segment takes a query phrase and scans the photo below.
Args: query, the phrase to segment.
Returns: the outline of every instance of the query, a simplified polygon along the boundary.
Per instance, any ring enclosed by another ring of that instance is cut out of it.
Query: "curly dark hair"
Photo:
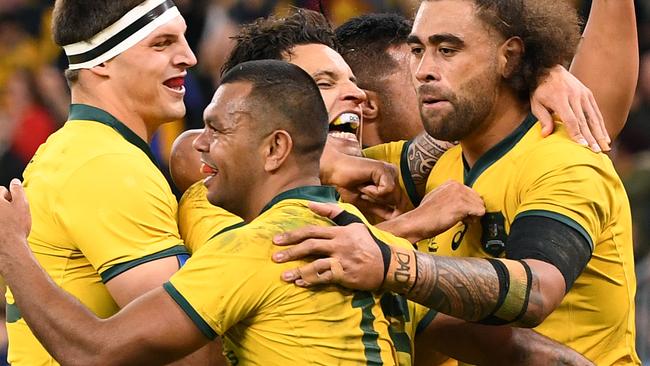
[[[285,17],[271,16],[267,18],[261,18],[252,23],[243,26],[238,35],[231,38],[235,41],[235,45],[221,70],[222,75],[240,63],[248,61],[268,59],[283,60],[287,55],[291,55],[292,50],[296,45],[313,44],[322,44],[335,49],[337,48],[334,33],[328,20],[320,13],[305,9],[295,9],[292,14]]]
[[[528,100],[530,93],[535,90],[542,78],[547,74],[549,69],[557,64],[567,66],[575,53],[580,37],[580,20],[576,11],[564,1],[550,0],[473,0],[477,10],[477,16],[483,21],[501,34],[504,38],[519,37],[523,42],[525,50],[517,68],[507,81],[523,100]]]
[[[358,79],[359,86],[365,89],[376,90],[380,87],[374,83],[377,78],[388,74],[400,66],[386,53],[389,47],[406,43],[412,27],[412,22],[400,15],[391,13],[376,13],[359,16],[351,19],[344,23],[335,30],[336,38],[339,45],[339,51]]]

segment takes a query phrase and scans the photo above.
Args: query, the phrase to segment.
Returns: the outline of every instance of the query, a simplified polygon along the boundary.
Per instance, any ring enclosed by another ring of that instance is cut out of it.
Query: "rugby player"
[[[280,280],[281,267],[269,260],[274,248],[271,237],[288,229],[308,224],[330,226],[332,222],[311,212],[307,207],[308,201],[337,202],[335,188],[319,185],[319,161],[328,133],[328,116],[317,86],[310,76],[299,67],[282,61],[264,60],[240,64],[224,75],[212,101],[204,113],[206,127],[195,143],[203,161],[212,173],[205,181],[209,201],[243,218],[244,224],[224,230],[213,238],[162,286],[157,287],[106,319],[101,319],[56,285],[39,266],[27,243],[30,226],[29,208],[20,182],[14,181],[9,192],[3,187],[0,191],[0,241],[0,273],[14,290],[13,294],[25,320],[46,349],[62,364],[100,365],[123,364],[163,364],[191,353],[219,335],[223,336],[227,356],[233,364],[272,364],[277,365],[318,363],[323,364],[397,364],[396,354],[380,304],[381,295],[363,291],[343,291],[335,287],[316,292],[287,284]],[[376,230],[377,237],[411,247],[407,241]],[[362,216],[352,205],[340,204],[362,221]]]
[[[427,191],[443,185],[448,178],[474,188],[485,200],[486,213],[480,221],[459,223],[428,242],[425,248],[442,256],[398,250],[373,240],[360,225],[332,229],[309,228],[277,237],[279,243],[307,242],[274,256],[278,262],[311,254],[323,254],[335,257],[316,261],[306,267],[285,273],[283,278],[303,286],[334,281],[354,288],[375,289],[380,285],[447,314],[474,322],[530,327],[582,353],[597,364],[640,363],[634,349],[634,277],[629,206],[622,184],[607,157],[571,143],[565,127],[557,123],[558,133],[541,140],[539,123],[532,116],[525,96],[537,84],[539,73],[551,64],[568,61],[577,42],[577,27],[565,5],[544,1],[525,1],[520,5],[506,1],[434,0],[421,3],[409,41],[413,55],[411,66],[419,96],[421,114],[427,132],[437,138],[461,142],[441,158],[429,176]],[[630,20],[601,27],[623,43],[628,51],[598,64],[603,71],[613,59],[622,79],[621,90],[606,92],[619,103],[606,109],[606,119],[625,120],[634,90],[636,39],[633,2],[614,3],[600,2],[601,12]],[[315,207],[320,212],[334,217],[341,211]],[[479,66],[472,60],[485,59],[487,63]],[[335,273],[328,270],[328,265],[339,267]],[[547,23],[562,31],[550,31]]]
[[[41,146],[24,172],[26,193],[33,202],[33,230],[29,238],[29,244],[36,258],[55,282],[101,318],[109,317],[137,297],[167,280],[188,257],[176,224],[177,203],[167,182],[158,168],[147,143],[160,125],[183,117],[185,113],[183,84],[187,70],[197,62],[185,39],[186,23],[171,0],[146,0],[76,1],[68,0],[55,2],[53,21],[54,41],[65,49],[70,64],[65,74],[71,88],[72,103],[68,122]],[[12,292],[7,291],[7,327],[9,339],[9,362],[14,365],[52,365],[56,363],[41,345],[25,322]],[[47,305],[49,299],[41,294],[33,294]],[[196,359],[197,364],[206,364],[206,360]]]

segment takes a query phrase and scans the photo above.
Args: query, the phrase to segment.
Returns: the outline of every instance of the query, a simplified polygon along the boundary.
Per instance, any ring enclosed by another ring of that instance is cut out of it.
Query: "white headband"
[[[91,39],[63,46],[65,52],[68,58],[70,70],[89,68],[96,66],[118,55],[136,44],[145,38],[157,28],[171,20],[180,14],[172,0],[147,0],[131,10],[117,21],[95,35]]]

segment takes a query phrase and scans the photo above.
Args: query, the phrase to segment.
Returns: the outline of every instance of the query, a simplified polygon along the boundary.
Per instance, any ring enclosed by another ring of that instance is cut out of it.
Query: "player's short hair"
[[[259,110],[253,115],[260,116],[255,122],[260,126],[254,126],[259,132],[264,133],[279,129],[285,130],[291,135],[293,142],[293,152],[294,156],[318,162],[326,141],[328,129],[328,114],[319,90],[315,82],[308,73],[299,67],[284,61],[276,60],[255,60],[241,63],[227,71],[221,79],[221,85],[238,82],[248,82],[252,83],[252,89],[248,97],[253,101],[252,105]]]
[[[269,59],[282,60],[291,54],[293,48],[298,45],[311,44],[322,44],[336,50],[335,36],[330,24],[322,14],[306,9],[295,9],[293,13],[285,17],[278,17],[272,16],[260,19],[243,27],[237,35],[233,37],[235,45],[228,58],[221,69],[223,74],[238,64],[247,61]]]
[[[55,0],[52,23],[52,29],[54,41],[57,45],[62,46],[82,41],[87,40],[117,21],[128,12],[143,2],[143,0]],[[65,75],[69,83],[74,83],[78,78],[79,70],[66,70]]]
[[[389,13],[375,13],[359,16],[351,19],[344,23],[335,30],[336,39],[339,46],[339,51],[357,78],[359,87],[370,90],[377,90],[381,87],[376,81],[378,77],[388,75],[401,65],[390,57],[387,51],[391,46],[398,46],[406,43],[412,28],[412,22],[400,15]]]
[[[536,89],[541,79],[548,71],[552,67],[559,64],[567,67],[576,50],[580,37],[580,21],[576,11],[566,1],[548,0],[473,0],[477,11],[477,17],[505,38],[517,37],[521,38],[524,44],[525,52],[516,70],[507,82],[517,93],[522,100],[528,100],[532,91]]]

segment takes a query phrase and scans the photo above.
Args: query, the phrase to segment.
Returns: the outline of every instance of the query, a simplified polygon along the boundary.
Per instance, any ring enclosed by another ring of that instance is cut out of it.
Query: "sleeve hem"
[[[422,319],[417,323],[415,334],[416,336],[426,329],[431,323],[437,314],[438,313],[436,310],[430,309]]]
[[[170,248],[133,260],[115,265],[102,272],[100,275],[103,283],[106,283],[117,276],[125,272],[142,264],[150,262],[159,259],[182,254],[189,254],[186,248],[182,245],[177,245]]]
[[[169,281],[163,284],[164,289],[181,308],[188,316],[199,329],[205,337],[213,341],[218,335],[210,326],[199,314],[175,287]]]
[[[575,230],[579,233],[586,239],[590,246],[592,253],[594,249],[594,244],[592,239],[588,232],[584,228],[584,227],[577,222],[571,218],[565,215],[555,212],[544,210],[528,210],[530,211],[525,211],[518,214],[513,221],[513,222],[522,217],[526,217],[537,216],[544,217],[555,220],[568,226]]]
[[[418,207],[422,199],[419,196],[408,165],[408,150],[413,141],[414,140],[408,140],[403,144],[401,153],[400,158],[400,174],[402,178],[406,192],[411,202],[414,207]]]

